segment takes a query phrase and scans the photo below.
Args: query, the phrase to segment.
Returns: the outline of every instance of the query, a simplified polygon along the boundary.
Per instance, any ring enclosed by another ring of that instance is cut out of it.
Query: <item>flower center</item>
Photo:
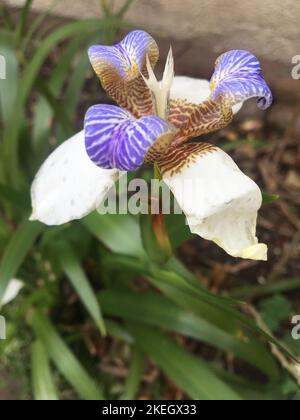
[[[174,61],[171,47],[166,61],[166,62],[162,80],[158,81],[155,75],[148,56],[146,58],[146,62],[148,74],[148,79],[143,76],[145,82],[152,94],[152,99],[155,111],[157,116],[167,121],[169,111],[170,93],[171,88],[174,78]]]

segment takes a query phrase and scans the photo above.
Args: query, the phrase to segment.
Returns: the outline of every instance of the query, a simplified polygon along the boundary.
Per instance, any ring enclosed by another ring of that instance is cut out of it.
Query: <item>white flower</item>
[[[192,139],[215,131],[227,126],[232,120],[233,114],[239,111],[244,101],[253,97],[258,97],[258,107],[265,109],[272,104],[272,94],[262,76],[261,66],[255,56],[244,50],[235,50],[224,54],[217,60],[215,70],[210,81],[181,76],[174,78],[174,62],[171,49],[168,56],[162,81],[157,80],[153,70],[159,55],[157,44],[150,35],[142,31],[133,31],[117,46],[92,46],[89,50],[90,60],[105,90],[120,107],[109,105],[95,105],[88,110],[85,119],[85,130],[77,134],[57,148],[43,164],[32,185],[31,191],[33,212],[31,217],[49,225],[58,225],[84,217],[99,206],[114,183],[125,171],[134,171],[144,163],[157,163],[162,171],[163,179],[172,191],[186,217],[192,232],[214,242],[232,256],[257,260],[267,260],[267,246],[258,242],[256,235],[257,213],[262,203],[262,196],[259,187],[241,171],[227,154],[215,146],[205,143],[187,143]]]

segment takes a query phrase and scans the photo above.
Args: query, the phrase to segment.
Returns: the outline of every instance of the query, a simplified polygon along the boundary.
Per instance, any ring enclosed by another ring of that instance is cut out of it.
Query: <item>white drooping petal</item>
[[[196,104],[200,104],[209,98],[211,93],[209,81],[204,79],[200,79],[184,76],[176,76],[174,79],[171,90],[171,99],[185,99],[189,102]],[[233,107],[234,115],[241,109],[243,104],[238,104]]]
[[[175,196],[179,205],[185,214],[192,233],[198,234],[203,238],[213,241],[227,252],[231,256],[257,260],[267,260],[267,245],[258,243],[256,236],[256,230],[257,212],[262,203],[261,191],[254,181],[241,172],[239,168],[229,156],[220,149],[210,145],[206,145],[201,152],[190,157],[183,166],[169,168],[164,172],[163,179]]]
[[[11,279],[7,287],[1,302],[0,303],[0,307],[9,303],[15,299],[24,285],[24,284],[21,280],[15,279]]]
[[[104,198],[109,189],[119,177],[119,171],[114,169],[110,170],[102,169],[96,166],[89,158],[86,152],[84,141],[84,131],[81,131],[59,146],[46,160],[38,172],[31,187],[31,195],[33,212],[30,220],[38,220],[48,225],[60,225],[76,219],[80,219],[96,209]]]

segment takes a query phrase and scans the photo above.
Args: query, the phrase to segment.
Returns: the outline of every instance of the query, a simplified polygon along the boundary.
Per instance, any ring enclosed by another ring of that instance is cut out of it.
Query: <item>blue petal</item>
[[[165,121],[156,116],[146,116],[138,120],[131,116],[129,112],[116,106],[108,105],[95,105],[89,109],[85,117],[85,144],[87,153],[91,160],[98,166],[105,169],[110,169],[115,168],[126,171],[133,171],[137,169],[141,166],[148,151],[159,139],[173,131],[172,127]]]
[[[261,66],[256,57],[252,54],[243,50],[233,50],[221,55],[217,61],[214,73],[210,81],[212,93],[211,98],[217,102],[221,98],[232,106],[251,98],[258,97],[258,106],[262,109],[267,109],[272,103],[273,99],[272,94],[267,84],[263,78]]]

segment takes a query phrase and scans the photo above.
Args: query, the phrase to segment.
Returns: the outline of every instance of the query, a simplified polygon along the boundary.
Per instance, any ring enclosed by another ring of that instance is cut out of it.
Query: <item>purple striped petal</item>
[[[133,171],[137,169],[141,166],[148,151],[159,139],[173,131],[172,127],[165,121],[156,116],[146,116],[138,120],[131,116],[129,112],[116,106],[108,105],[95,105],[89,109],[85,117],[85,144],[87,153],[91,160],[98,166],[105,169],[110,169],[115,168],[126,171]]]
[[[93,67],[100,78],[104,74],[104,78],[113,78],[115,72],[126,81],[132,80],[138,77],[142,71],[145,61],[146,55],[148,55],[152,64],[154,65],[158,58],[158,48],[153,38],[147,33],[143,31],[132,31],[119,43],[113,46],[93,46],[89,48],[88,54]]]
[[[159,58],[159,51],[157,45],[152,37],[144,31],[133,31],[126,36],[120,43],[113,46],[92,46],[89,50],[89,58],[94,69],[101,82],[102,86],[108,95],[120,106],[128,110],[136,117],[141,117],[153,113],[153,105],[151,93],[145,83],[142,77],[148,75],[146,64],[146,57],[147,55],[153,68]]]
[[[263,78],[261,66],[256,57],[252,54],[243,50],[233,50],[222,55],[217,59],[215,70],[211,80],[212,99],[217,101],[221,98],[232,106],[251,98],[258,97],[258,107],[262,109],[267,109],[272,103],[273,99],[271,91]]]

